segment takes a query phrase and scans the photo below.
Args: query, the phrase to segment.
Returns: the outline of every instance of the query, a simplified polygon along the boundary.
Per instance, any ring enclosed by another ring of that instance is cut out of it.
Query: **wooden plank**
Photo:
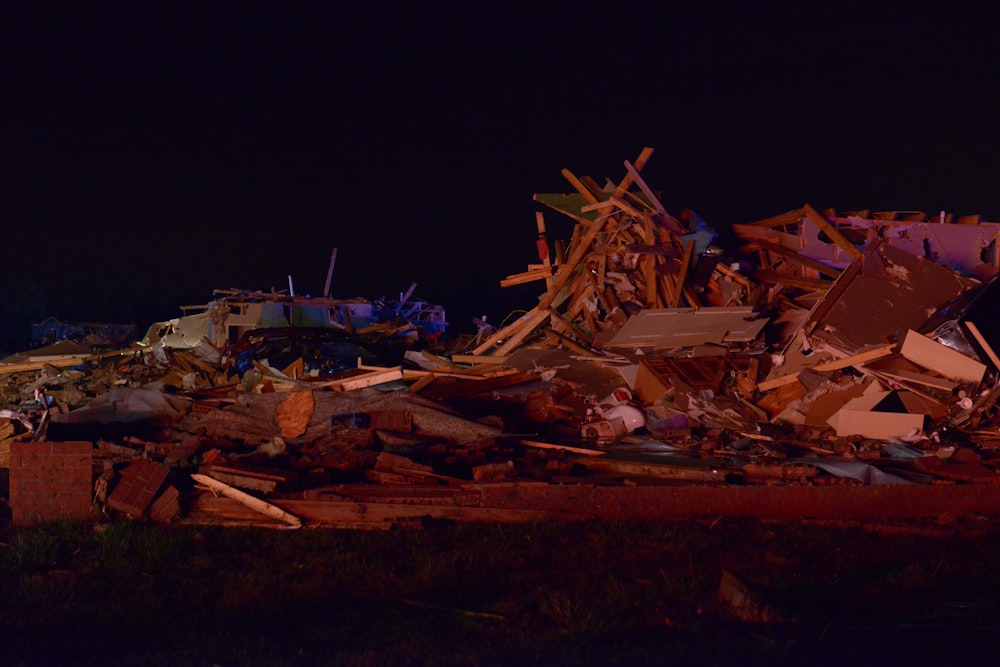
[[[599,202],[598,198],[595,195],[587,186],[568,169],[565,168],[561,170],[561,174],[590,204],[595,204]]]
[[[994,349],[986,340],[976,325],[971,321],[966,320],[964,324],[979,344],[995,368],[1000,369],[1000,359]]]
[[[260,513],[283,522],[294,529],[302,526],[302,522],[299,518],[276,506],[248,494],[204,474],[194,473],[191,476],[193,480],[207,487],[217,493],[233,499]]]
[[[436,378],[433,374],[428,374],[409,385],[408,390],[409,393],[417,393],[433,383]]]
[[[360,376],[354,377],[329,385],[332,390],[339,391],[350,391],[373,386],[396,380],[403,380],[402,366],[396,367],[370,371]]]
[[[548,319],[549,315],[548,310],[543,310],[538,312],[527,322],[525,326],[496,349],[497,355],[507,355],[521,343],[527,336]]]
[[[637,173],[641,172],[645,165],[652,156],[654,149],[650,147],[644,147],[632,165],[634,170],[627,170],[625,175],[614,191],[613,198],[621,198],[630,188],[633,182],[633,171]]]
[[[544,280],[551,283],[552,277],[552,269],[547,267],[540,269],[535,269],[516,274],[509,275],[500,281],[500,286],[505,288],[536,281]]]
[[[525,313],[522,317],[508,325],[496,331],[472,351],[473,355],[482,355],[496,345],[500,341],[515,333],[524,327],[528,325],[539,312],[540,308],[537,306]]]
[[[533,440],[525,440],[523,439],[518,442],[527,447],[542,449],[549,449],[565,451],[572,453],[588,456],[601,456],[605,455],[605,451],[559,444]]]
[[[540,302],[539,308],[543,310],[552,305],[559,293],[571,278],[581,261],[591,249],[591,245],[602,229],[602,225],[598,223],[592,223],[581,236],[566,262],[561,265],[547,293]]]
[[[118,356],[132,355],[141,349],[132,347],[132,349],[122,350],[78,357],[35,361],[13,364],[0,364],[0,376],[18,372],[40,370],[48,366],[59,368],[65,368]]]
[[[670,307],[679,307],[682,294],[684,291],[684,286],[694,250],[694,241],[690,241],[685,244],[684,250],[684,254],[682,258],[680,271],[676,275],[675,286],[672,290],[672,300]],[[699,305],[692,303],[692,306]]]
[[[802,256],[793,250],[776,243],[761,239],[759,239],[747,244],[747,246],[756,246],[764,250],[778,255],[802,266],[802,267],[814,270],[824,275],[834,278],[840,276],[841,270],[833,267],[828,266],[810,258]]]
[[[805,204],[803,209],[807,217],[821,229],[835,244],[846,252],[854,259],[861,257],[862,253],[858,248],[839,232],[833,224],[817,211],[810,204]]]
[[[818,372],[827,372],[837,370],[851,366],[858,366],[891,355],[895,349],[896,345],[890,344],[871,349],[854,355],[822,363],[810,368]],[[789,374],[760,382],[757,386],[759,391],[766,391],[790,384],[798,380],[799,372]]]
[[[941,377],[928,375],[900,369],[891,370],[881,369],[868,369],[868,370],[886,378],[891,381],[906,383],[916,384],[950,392],[960,385],[958,382]]]
[[[888,344],[864,351],[860,353],[839,359],[826,362],[816,365],[813,369],[820,372],[825,372],[842,369],[851,366],[856,366],[876,360],[881,359],[892,354],[896,348],[896,344]]]

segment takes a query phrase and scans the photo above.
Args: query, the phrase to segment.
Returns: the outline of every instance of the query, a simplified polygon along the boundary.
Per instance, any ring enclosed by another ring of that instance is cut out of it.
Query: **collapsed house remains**
[[[98,354],[87,348],[36,350],[0,365],[6,408],[0,421],[0,461],[10,469],[10,507],[15,525],[65,514],[174,521],[383,528],[430,518],[481,521],[721,515],[780,517],[933,517],[945,512],[1000,512],[1000,413],[1000,331],[988,312],[997,295],[1000,224],[946,214],[801,209],[734,228],[740,247],[718,248],[713,230],[692,210],[671,216],[640,174],[653,152],[648,148],[606,187],[564,169],[572,193],[535,195],[536,202],[574,221],[572,238],[549,245],[544,213],[536,213],[538,261],[500,281],[503,286],[538,283],[539,302],[510,324],[443,345],[444,310],[403,296],[391,305],[223,290],[202,312],[155,325],[136,347]]]

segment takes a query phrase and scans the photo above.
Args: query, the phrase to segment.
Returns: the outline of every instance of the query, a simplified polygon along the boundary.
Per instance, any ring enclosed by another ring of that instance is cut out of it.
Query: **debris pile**
[[[156,324],[134,348],[102,353],[65,343],[16,356],[0,364],[5,412],[0,420],[0,461],[25,458],[41,442],[92,442],[94,511],[138,519],[384,528],[432,519],[480,521],[649,517],[683,513],[826,517],[999,510],[1000,332],[988,312],[997,295],[1000,224],[942,213],[817,210],[809,205],[769,219],[732,227],[742,246],[718,248],[714,230],[692,210],[670,215],[639,173],[653,153],[647,147],[616,185],[562,171],[574,192],[536,195],[534,200],[574,221],[573,237],[550,248],[544,214],[536,214],[538,262],[500,282],[504,286],[539,283],[539,303],[497,331],[480,322],[477,336],[448,347],[443,344],[444,310],[412,299],[413,289],[387,304],[228,290],[196,314]],[[10,503],[17,523],[33,519],[18,512],[13,461]]]

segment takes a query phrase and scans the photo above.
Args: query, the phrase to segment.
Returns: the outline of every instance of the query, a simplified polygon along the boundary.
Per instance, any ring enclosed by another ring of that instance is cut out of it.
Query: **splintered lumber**
[[[883,358],[892,354],[896,346],[892,344],[877,347],[854,355],[818,364],[810,369],[819,372],[828,372],[852,366],[857,366]],[[757,386],[759,391],[768,391],[797,381],[800,372],[789,374],[760,382]]]
[[[278,507],[244,492],[204,474],[194,473],[191,476],[193,480],[207,487],[216,493],[233,499],[260,513],[283,522],[294,529],[302,526],[302,520]]]
[[[480,356],[497,345],[501,341],[514,334],[530,323],[535,321],[535,319],[542,311],[538,305],[527,312],[517,320],[495,332],[482,343],[473,350],[473,355]]]
[[[552,268],[549,266],[537,269],[533,269],[517,274],[513,274],[500,281],[501,287],[508,287],[542,280],[551,281],[552,275]]]
[[[837,230],[835,226],[820,213],[809,204],[805,204],[803,209],[807,217],[814,223],[839,247],[848,253],[851,258],[855,259],[862,256],[862,251],[860,250]]]
[[[71,358],[57,358],[49,360],[44,359],[20,363],[0,364],[0,376],[19,372],[40,370],[48,366],[59,368],[67,368],[117,356],[122,356],[135,353],[137,349],[133,348]]]
[[[526,322],[524,326],[496,349],[497,355],[506,355],[516,347],[531,333],[547,319],[549,318],[549,313],[545,310],[541,310]]]
[[[545,442],[533,440],[521,439],[518,442],[522,445],[530,448],[547,449],[566,451],[571,453],[589,456],[601,456],[605,455],[606,451]]]
[[[748,244],[750,246],[755,246],[772,253],[776,254],[789,261],[800,265],[805,268],[813,270],[823,275],[835,278],[840,275],[840,270],[799,254],[793,250],[785,247],[779,244],[762,239],[757,239]]]
[[[680,270],[677,274],[676,282],[671,294],[670,307],[679,307],[681,296],[683,291],[687,273],[689,269],[694,248],[694,242],[690,240],[685,246]]]
[[[975,323],[971,321],[966,320],[964,324],[980,346],[988,358],[995,368],[1000,369],[1000,357],[990,344],[986,340]]]
[[[330,385],[330,388],[336,391],[349,391],[374,386],[387,382],[404,379],[401,365],[391,368],[375,369],[369,370],[362,375],[356,376]]]
[[[280,486],[288,484],[293,475],[292,473],[255,466],[232,466],[215,464],[201,467],[202,474],[206,474],[216,480],[231,486],[266,493],[271,493],[277,490]]]
[[[626,174],[614,191],[613,198],[620,198],[628,191],[632,184],[634,179],[634,174],[638,174],[652,156],[654,150],[650,147],[644,147],[633,164],[631,169],[627,169]]]

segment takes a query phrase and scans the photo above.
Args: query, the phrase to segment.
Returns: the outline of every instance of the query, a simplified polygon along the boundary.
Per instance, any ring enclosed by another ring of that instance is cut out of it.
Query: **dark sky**
[[[920,9],[913,3],[875,10],[862,3],[708,3],[562,2],[280,2],[6,3],[0,10],[2,160],[0,214],[4,230],[2,323],[4,330],[50,314],[70,319],[149,322],[176,316],[180,305],[206,302],[215,288],[284,289],[292,273],[297,293],[321,293],[331,247],[339,247],[332,292],[340,297],[392,295],[418,282],[417,296],[446,307],[455,333],[470,331],[473,314],[498,322],[514,307],[531,307],[538,286],[502,291],[497,282],[535,260],[534,193],[570,191],[559,170],[618,180],[645,145],[657,150],[643,174],[671,212],[692,207],[717,228],[751,221],[811,203],[819,208],[948,211],[1000,220],[997,84],[1000,80],[994,21],[985,13]],[[547,213],[553,236],[568,236],[569,225]]]

